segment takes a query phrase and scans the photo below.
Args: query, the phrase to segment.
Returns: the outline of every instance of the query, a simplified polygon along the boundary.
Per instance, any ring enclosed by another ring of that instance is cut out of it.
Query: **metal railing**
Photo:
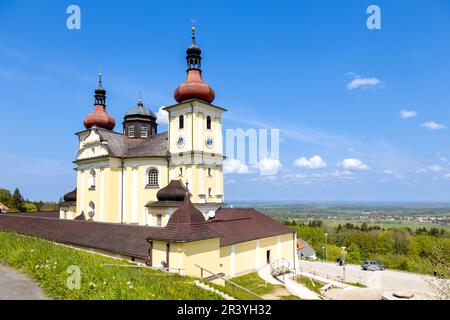
[[[239,285],[231,281],[230,281],[223,276],[219,274],[217,274],[202,267],[198,265],[194,265],[199,268],[201,272],[201,280],[204,280],[204,272],[205,272],[212,275],[214,277],[225,281],[225,283],[229,284],[234,287],[239,289],[259,299],[264,300],[265,300],[263,297]],[[233,291],[233,296],[234,294],[234,289]]]

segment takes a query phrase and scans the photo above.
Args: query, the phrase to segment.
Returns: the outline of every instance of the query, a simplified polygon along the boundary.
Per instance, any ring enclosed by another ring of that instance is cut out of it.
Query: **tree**
[[[20,192],[18,188],[17,187],[14,191],[12,198],[13,204],[14,207],[18,210],[25,213],[26,209],[23,205],[24,201],[23,197]]]
[[[347,252],[346,259],[348,263],[359,264],[361,261],[361,256],[359,246],[354,243],[353,243],[347,248]]]
[[[10,191],[5,189],[0,189],[0,202],[9,207],[13,207],[13,199]]]
[[[434,278],[432,280],[428,280],[429,285],[438,296],[441,300],[446,300],[450,299],[450,277],[449,258],[448,254],[446,255],[444,248],[437,246],[432,249],[431,263],[433,267]]]

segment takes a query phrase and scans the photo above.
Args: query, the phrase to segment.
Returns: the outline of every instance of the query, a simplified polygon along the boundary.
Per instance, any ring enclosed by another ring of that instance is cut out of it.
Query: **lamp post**
[[[343,263],[343,281],[345,281],[345,270],[346,262],[345,258],[346,252],[346,247],[342,247]]]
[[[327,258],[327,243],[328,233],[325,233],[325,261],[329,260]]]
[[[322,261],[324,261],[325,257],[325,248],[326,247],[322,246]]]

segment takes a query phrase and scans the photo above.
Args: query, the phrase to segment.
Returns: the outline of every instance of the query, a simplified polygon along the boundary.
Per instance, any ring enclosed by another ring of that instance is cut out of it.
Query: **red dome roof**
[[[88,129],[94,126],[110,130],[114,129],[116,123],[114,119],[106,112],[106,107],[103,105],[95,105],[94,107],[94,111],[90,114],[85,117],[84,122],[86,129]]]
[[[186,81],[181,84],[176,90],[174,94],[174,99],[179,103],[192,99],[198,99],[210,103],[214,101],[215,97],[215,93],[213,89],[209,85],[203,81],[201,74],[201,70],[196,69],[192,69],[187,71],[187,77]]]

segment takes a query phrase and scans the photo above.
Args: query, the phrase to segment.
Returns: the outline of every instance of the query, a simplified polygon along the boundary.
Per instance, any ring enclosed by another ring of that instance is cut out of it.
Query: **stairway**
[[[227,294],[220,291],[198,280],[195,280],[194,283],[197,287],[210,291],[220,296],[226,300],[237,300]]]

